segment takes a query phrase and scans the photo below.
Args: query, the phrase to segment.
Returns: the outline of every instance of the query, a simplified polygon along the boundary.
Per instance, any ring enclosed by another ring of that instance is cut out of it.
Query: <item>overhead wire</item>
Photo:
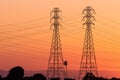
[[[69,37],[72,37],[78,40],[81,40],[79,38],[76,37],[76,38],[74,36],[73,34],[76,34],[76,31],[78,29],[74,30],[75,32],[72,31],[71,35]],[[69,36],[65,34],[64,36]],[[68,30],[69,33],[71,30]],[[73,19],[72,21],[74,23]],[[70,26],[70,25],[67,25],[67,26]],[[65,30],[67,32],[67,30]],[[69,24],[69,23],[68,23]],[[26,28],[27,29],[27,28]],[[21,29],[22,30],[22,29]],[[12,32],[12,31],[11,31]],[[44,32],[44,31],[43,32]],[[32,34],[32,33],[31,33]],[[22,36],[23,36],[23,35]],[[72,35],[72,36],[71,35]],[[12,38],[11,39],[12,39]],[[108,40],[109,40],[109,39]]]

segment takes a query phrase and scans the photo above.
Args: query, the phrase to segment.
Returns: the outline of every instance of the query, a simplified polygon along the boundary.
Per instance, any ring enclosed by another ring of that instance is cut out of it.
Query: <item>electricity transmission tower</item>
[[[83,10],[82,14],[84,14],[84,16],[82,20],[84,22],[83,25],[84,27],[85,25],[85,34],[83,46],[82,56],[80,65],[79,78],[79,79],[83,78],[86,74],[87,73],[94,73],[92,74],[97,75],[98,74],[97,67],[96,59],[95,55],[94,44],[93,40],[92,29],[91,29],[93,25],[96,25],[92,22],[96,20],[95,19],[93,15],[94,13],[95,15],[95,13],[94,9],[90,6],[88,6]]]
[[[50,54],[49,58],[48,65],[47,75],[48,79],[55,78],[64,78],[65,74],[65,71],[63,61],[63,55],[62,50],[60,37],[59,26],[61,26],[60,21],[61,21],[61,17],[60,16],[61,10],[58,8],[54,8],[51,12],[50,14],[51,18],[50,23],[51,21],[51,25],[50,28],[51,30],[53,26],[52,44],[51,42]]]

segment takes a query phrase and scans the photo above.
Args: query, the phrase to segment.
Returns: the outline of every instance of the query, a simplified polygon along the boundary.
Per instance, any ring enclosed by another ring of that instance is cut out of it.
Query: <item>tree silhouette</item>
[[[33,80],[47,80],[45,76],[41,74],[37,73],[39,74],[34,74],[33,76]]]
[[[20,66],[15,66],[17,67],[12,67],[14,68],[10,69],[9,73],[6,78],[8,80],[21,80],[24,76],[24,69]]]

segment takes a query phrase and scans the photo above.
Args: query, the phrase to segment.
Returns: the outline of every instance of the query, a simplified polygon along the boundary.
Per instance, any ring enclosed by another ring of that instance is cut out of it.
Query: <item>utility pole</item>
[[[63,61],[63,56],[61,42],[60,38],[60,34],[59,27],[62,25],[60,23],[61,19],[61,15],[60,17],[61,10],[58,8],[54,8],[51,12],[50,14],[51,18],[50,22],[51,22],[50,30],[51,28],[53,31],[52,39],[50,51],[50,54],[48,62],[48,66],[47,75],[48,79],[55,78],[61,78],[59,79],[64,78],[65,74],[65,71]]]
[[[81,60],[80,67],[79,75],[79,79],[82,79],[86,74],[87,73],[93,73],[94,75],[98,75],[98,73],[96,59],[94,47],[93,37],[92,32],[92,26],[96,24],[93,23],[94,20],[95,22],[95,19],[93,15],[94,13],[95,15],[95,13],[94,9],[90,6],[88,6],[83,10],[82,14],[84,15],[82,21],[84,22],[83,25],[84,27],[85,25],[85,35],[84,39],[83,48]]]

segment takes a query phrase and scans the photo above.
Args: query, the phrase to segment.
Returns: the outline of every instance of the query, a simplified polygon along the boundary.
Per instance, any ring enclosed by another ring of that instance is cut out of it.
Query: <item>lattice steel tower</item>
[[[98,74],[97,67],[96,59],[94,47],[93,37],[92,33],[92,29],[91,29],[93,25],[96,25],[92,22],[96,20],[95,19],[93,15],[94,13],[95,15],[95,13],[94,9],[90,6],[88,6],[83,10],[82,14],[84,14],[84,16],[82,20],[84,22],[83,25],[84,26],[86,27],[85,32],[84,42],[83,47],[82,56],[80,65],[79,78],[79,79],[86,75],[86,73],[94,73],[92,74],[97,75]]]
[[[51,20],[50,21],[51,23],[50,30],[52,26],[53,28],[52,42],[51,45],[50,54],[49,58],[48,65],[47,75],[48,79],[53,78],[64,78],[65,74],[65,71],[63,61],[63,55],[62,50],[60,37],[59,26],[61,26],[60,22],[61,20],[60,14],[61,12],[59,8],[55,8],[51,11],[50,16],[51,14]]]

